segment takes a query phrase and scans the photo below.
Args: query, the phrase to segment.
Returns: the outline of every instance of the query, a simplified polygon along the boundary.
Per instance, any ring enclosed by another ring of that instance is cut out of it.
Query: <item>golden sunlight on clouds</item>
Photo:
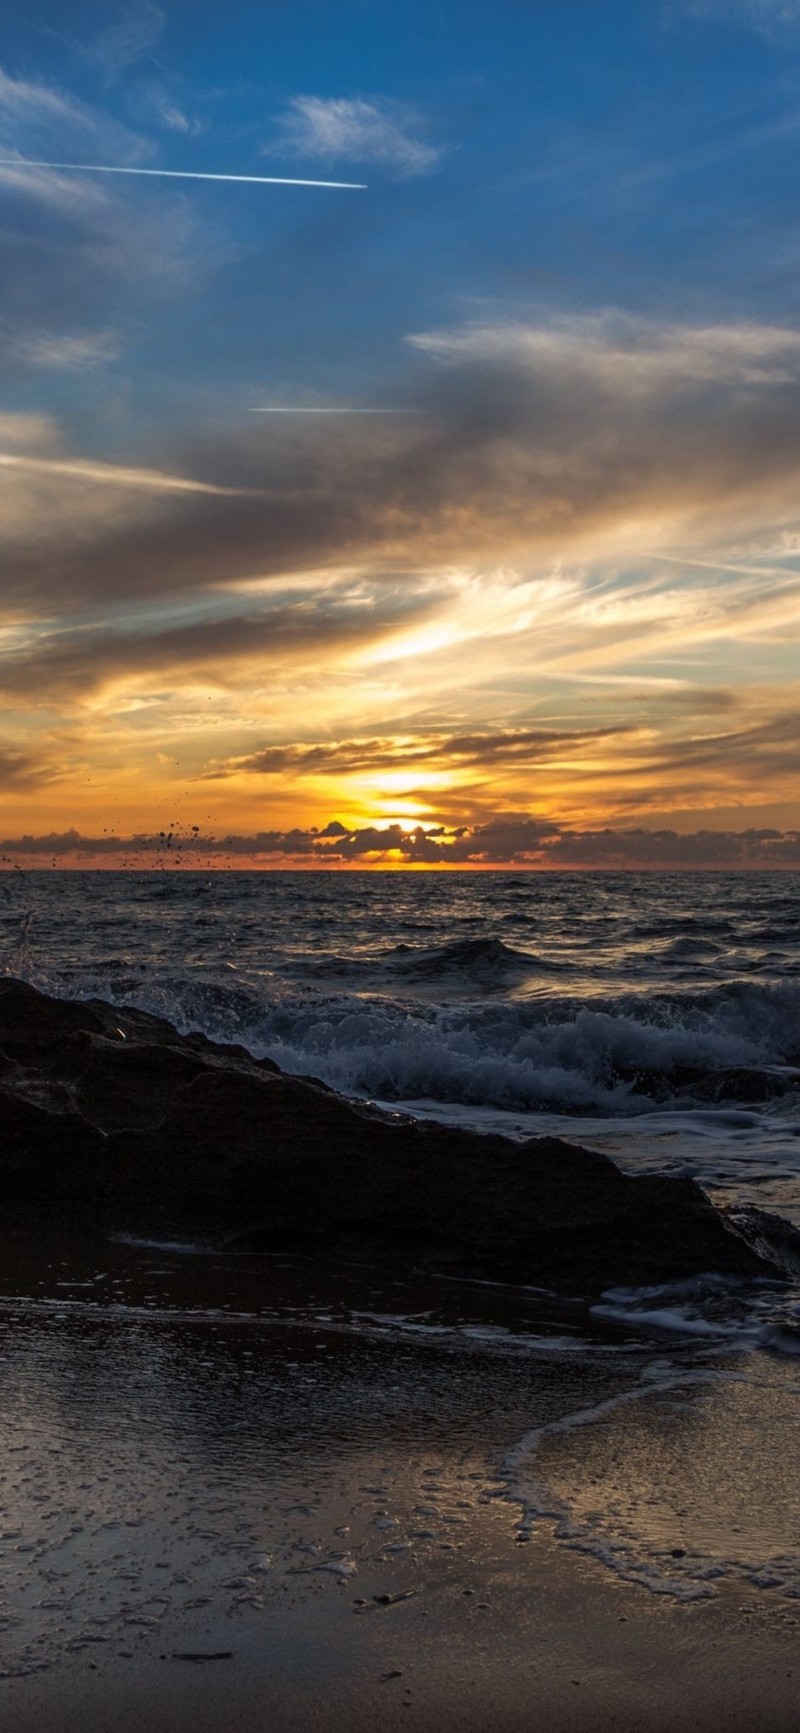
[[[798,510],[800,338],[771,326],[677,327],[603,315],[534,324],[477,325],[415,337],[409,346],[423,415],[391,429],[292,427],[278,437],[238,425],[119,464],[77,452],[51,417],[0,417],[0,510],[9,554],[2,617],[0,785],[5,835],[78,826],[153,829],[172,820],[243,833],[324,827],[333,816],[348,826],[478,826],[508,812],[541,823],[590,827],[648,822],[649,815],[680,814],[680,826],[799,810],[798,789],[800,591]]]

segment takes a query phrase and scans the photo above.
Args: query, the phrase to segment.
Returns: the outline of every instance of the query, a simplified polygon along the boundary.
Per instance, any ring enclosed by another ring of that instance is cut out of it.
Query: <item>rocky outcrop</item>
[[[117,1229],[206,1236],[230,1246],[300,1252],[588,1292],[616,1283],[663,1281],[712,1269],[742,1276],[778,1274],[796,1259],[792,1232],[771,1233],[769,1217],[727,1219],[689,1179],[665,1176],[628,1177],[598,1153],[548,1137],[523,1142],[420,1122],[344,1099],[316,1081],[289,1076],[240,1047],[219,1045],[198,1034],[181,1035],[165,1020],[94,1000],[80,1003],[52,999],[20,981],[0,980],[0,1219],[67,1216]]]

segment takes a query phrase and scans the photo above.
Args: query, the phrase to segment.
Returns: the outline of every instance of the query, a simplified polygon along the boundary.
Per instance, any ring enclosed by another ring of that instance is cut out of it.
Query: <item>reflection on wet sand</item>
[[[273,1630],[281,1608],[335,1593],[363,1618],[429,1595],[444,1573],[480,1604],[487,1571],[513,1570],[519,1547],[549,1546],[551,1533],[592,1560],[595,1568],[685,1600],[711,1594],[729,1578],[786,1602],[800,1594],[797,1479],[791,1441],[796,1391],[791,1361],[728,1352],[717,1342],[654,1344],[606,1323],[590,1344],[588,1314],[540,1296],[392,1279],[289,1260],[236,1260],[53,1236],[47,1258],[20,1235],[7,1241],[2,1314],[3,1667],[6,1678],[106,1658],[222,1654]]]

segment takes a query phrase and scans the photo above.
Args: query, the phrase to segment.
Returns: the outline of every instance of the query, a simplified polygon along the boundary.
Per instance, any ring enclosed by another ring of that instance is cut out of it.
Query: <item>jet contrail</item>
[[[287,405],[283,406],[251,406],[248,413],[266,414],[311,415],[413,415],[425,412],[409,408],[346,406],[302,406]]]
[[[198,180],[203,181],[295,186],[344,190],[367,190],[366,183],[348,183],[335,181],[204,172],[190,171],[172,171],[164,169],[105,165],[96,165],[16,159],[0,159],[0,167],[61,170],[71,172],[84,172]]]

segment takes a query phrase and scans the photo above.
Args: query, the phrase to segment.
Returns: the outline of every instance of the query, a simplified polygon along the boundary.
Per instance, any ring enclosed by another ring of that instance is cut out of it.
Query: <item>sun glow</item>
[[[412,829],[416,821],[430,821],[433,815],[430,808],[412,801],[391,804],[388,802],[380,803],[374,814],[375,819],[380,821],[382,825],[390,826],[395,824],[408,828],[410,823]]]
[[[453,621],[436,623],[371,646],[362,659],[372,666],[396,661],[426,656],[448,648],[465,637]]]

